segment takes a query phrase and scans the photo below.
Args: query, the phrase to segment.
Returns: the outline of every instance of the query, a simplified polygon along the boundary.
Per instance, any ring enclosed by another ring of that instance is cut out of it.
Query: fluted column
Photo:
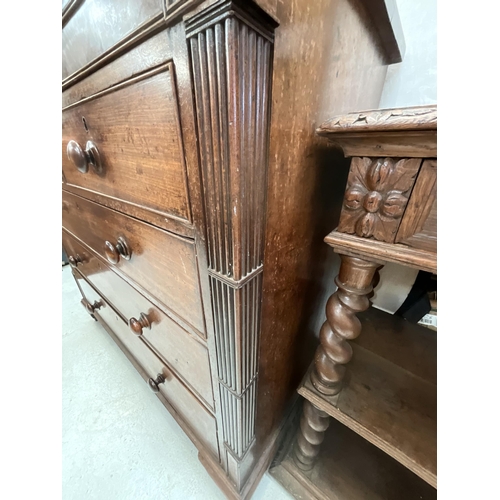
[[[372,284],[375,273],[381,265],[359,258],[341,255],[342,263],[336,281],[338,289],[328,300],[326,308],[326,320],[320,331],[320,345],[316,351],[314,368],[311,374],[311,380],[315,388],[320,392],[326,395],[333,395],[340,392],[347,364],[352,357],[352,348],[348,342],[358,337],[361,332],[361,324],[356,314],[367,309],[370,304],[368,296],[373,290]]]

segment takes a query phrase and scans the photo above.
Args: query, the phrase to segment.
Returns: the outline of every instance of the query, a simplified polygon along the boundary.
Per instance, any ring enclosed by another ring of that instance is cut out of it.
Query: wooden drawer
[[[213,398],[210,368],[207,348],[198,337],[188,333],[179,326],[138,292],[112,271],[108,265],[67,233],[63,230],[63,245],[69,258],[78,256],[81,261],[77,265],[77,269],[99,292],[112,307],[119,312],[123,319],[128,322],[132,318],[140,319],[140,313],[145,313],[151,324],[151,329],[144,328],[141,336],[144,340],[191,389],[213,409]]]
[[[396,237],[396,243],[402,243],[411,247],[436,253],[437,251],[437,159],[424,159],[410,197]]]
[[[152,18],[157,14],[163,14],[162,0],[117,0],[104,2],[96,0],[87,0],[79,6],[71,5],[78,3],[70,0],[66,9],[67,15],[63,17],[62,46],[62,76],[63,80],[80,69],[111,48],[128,34],[145,22]]]
[[[173,63],[168,62],[158,67],[135,76],[63,108],[62,121],[62,162],[63,176],[66,184],[108,197],[112,201],[118,201],[182,221],[191,220],[185,167]],[[98,149],[102,170],[99,174],[90,164],[87,173],[82,173],[68,157],[67,150],[68,143],[73,140],[84,150],[88,141],[92,141]]]
[[[82,277],[78,271],[73,271],[74,275],[82,293],[92,305],[95,301],[101,302],[101,307],[95,311],[95,316],[103,320],[106,325],[110,328],[148,376],[154,379],[161,373],[166,379],[165,383],[159,385],[160,392],[195,433],[198,439],[202,442],[218,457],[216,422],[212,415],[181,382],[148,347],[142,339],[130,332],[127,325],[113,309]]]
[[[141,287],[141,292],[148,297],[156,298],[162,305],[181,317],[202,335],[205,334],[194,242],[190,239],[182,238],[150,225],[67,192],[63,191],[62,197],[63,211],[63,227],[87,245],[100,256],[106,259],[105,246],[106,241],[113,245],[117,244],[119,237],[124,240],[131,252],[131,260],[126,260],[122,257],[111,267],[128,281],[133,280],[133,285]]]

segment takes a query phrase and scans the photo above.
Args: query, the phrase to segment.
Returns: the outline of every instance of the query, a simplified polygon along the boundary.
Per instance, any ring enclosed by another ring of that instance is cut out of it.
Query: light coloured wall
[[[396,0],[406,45],[406,50],[402,63],[389,66],[379,108],[387,108],[429,104],[437,102],[437,0]]]
[[[389,66],[379,107],[384,108],[404,107],[418,105],[433,104],[437,102],[437,0],[396,0],[406,46],[406,50],[401,63]],[[381,272],[381,278],[372,300],[374,306],[391,313],[395,312],[405,300],[416,278],[418,271],[394,264],[387,264]]]

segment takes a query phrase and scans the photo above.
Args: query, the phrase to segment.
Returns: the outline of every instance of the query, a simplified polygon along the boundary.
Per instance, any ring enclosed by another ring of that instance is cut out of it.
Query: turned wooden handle
[[[102,301],[98,301],[96,300],[92,305],[87,299],[83,298],[81,301],[81,303],[85,309],[91,316],[93,319],[97,321],[97,319],[94,315],[93,313],[94,313],[96,309],[100,309],[103,305]]]
[[[166,381],[164,374],[158,373],[156,379],[151,378],[148,380],[148,384],[150,388],[153,392],[158,393],[160,390],[158,386]]]
[[[79,143],[73,140],[69,140],[67,147],[67,154],[68,158],[80,172],[87,173],[89,169],[89,165],[92,165],[97,174],[102,172],[102,165],[100,153],[96,145],[91,141],[87,141],[85,150],[83,150]]]
[[[78,265],[83,263],[83,260],[79,254],[74,255],[76,256],[69,256],[68,259],[69,263],[71,267],[76,268]]]
[[[143,328],[151,329],[151,323],[147,315],[141,312],[139,320],[133,317],[129,319],[129,327],[133,333],[139,336],[143,334]]]
[[[126,242],[122,237],[119,237],[116,244],[114,244],[109,241],[105,241],[105,247],[104,249],[106,257],[109,262],[113,264],[117,264],[122,256],[125,260],[130,260],[132,252],[130,248]]]

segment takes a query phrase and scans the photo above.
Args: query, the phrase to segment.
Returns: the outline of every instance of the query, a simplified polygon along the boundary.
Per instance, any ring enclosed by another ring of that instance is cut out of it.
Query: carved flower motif
[[[352,163],[346,192],[344,198],[344,208],[338,230],[350,233],[354,233],[361,237],[371,237],[384,241],[392,241],[408,201],[407,195],[413,184],[419,165],[418,161],[411,159],[399,161],[391,158],[354,158]]]

